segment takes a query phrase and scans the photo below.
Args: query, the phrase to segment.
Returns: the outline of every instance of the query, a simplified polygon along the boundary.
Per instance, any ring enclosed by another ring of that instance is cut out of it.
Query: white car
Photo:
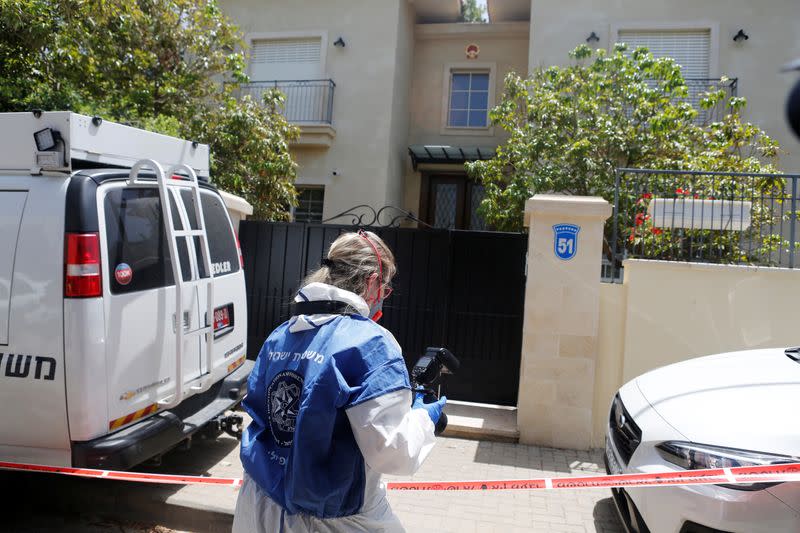
[[[606,437],[605,463],[608,473],[649,473],[783,463],[800,461],[800,349],[762,349],[709,356],[678,363],[649,372],[625,384],[612,401]],[[665,487],[612,489],[618,512],[628,531],[661,533],[800,532],[800,482],[773,484],[675,486]]]

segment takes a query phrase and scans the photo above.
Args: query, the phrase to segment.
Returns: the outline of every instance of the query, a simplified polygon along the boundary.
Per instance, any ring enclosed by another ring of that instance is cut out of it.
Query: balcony
[[[689,102],[699,111],[695,122],[703,124],[722,120],[727,112],[729,112],[728,103],[729,98],[737,96],[737,78],[726,79],[714,78],[705,79],[697,78],[686,78],[685,82],[689,91]],[[701,96],[706,92],[720,91],[719,90],[725,91],[725,96],[724,100],[715,106],[709,109],[701,109],[700,104]]]
[[[332,125],[333,103],[335,84],[330,78],[323,80],[282,80],[254,81],[247,84],[242,84],[240,88],[242,95],[249,95],[255,100],[260,101],[264,92],[269,90],[276,89],[282,92],[286,98],[286,102],[283,114],[289,122],[299,126],[301,133],[300,139],[291,143],[295,146],[324,147],[330,147],[336,133]]]

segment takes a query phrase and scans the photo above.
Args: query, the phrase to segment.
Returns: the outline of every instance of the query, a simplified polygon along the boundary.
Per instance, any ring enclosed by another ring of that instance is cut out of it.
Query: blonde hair
[[[304,280],[302,286],[315,282],[325,283],[364,296],[367,286],[367,280],[373,274],[380,274],[382,269],[382,281],[383,285],[389,285],[396,272],[396,265],[394,255],[382,239],[372,232],[365,231],[361,233],[352,232],[342,234],[331,244],[327,257],[329,266],[324,264]],[[382,265],[379,267],[375,248],[379,252]]]

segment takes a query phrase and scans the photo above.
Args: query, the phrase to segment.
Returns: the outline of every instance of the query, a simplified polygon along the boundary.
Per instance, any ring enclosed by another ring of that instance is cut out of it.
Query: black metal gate
[[[448,377],[442,391],[451,399],[505,405],[517,405],[524,301],[527,235],[507,233],[372,227],[395,253],[399,272],[393,281],[394,293],[384,303],[382,325],[392,332],[402,347],[407,365],[411,366],[428,346],[445,346],[462,361],[458,375]],[[242,221],[239,232],[244,259],[248,298],[248,357],[254,359],[269,332],[288,318],[288,306],[304,277],[318,267],[331,242],[342,232],[355,230],[353,226]]]

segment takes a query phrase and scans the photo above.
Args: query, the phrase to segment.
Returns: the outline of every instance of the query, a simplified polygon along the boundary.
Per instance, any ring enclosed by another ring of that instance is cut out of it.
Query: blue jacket
[[[269,496],[289,513],[308,513],[323,519],[358,514],[364,502],[365,463],[350,426],[346,409],[390,392],[410,388],[408,373],[399,348],[385,330],[370,320],[358,315],[341,315],[312,329],[293,333],[289,330],[292,320],[279,326],[264,343],[249,379],[248,393],[242,405],[253,419],[242,438],[241,458],[245,470]]]

